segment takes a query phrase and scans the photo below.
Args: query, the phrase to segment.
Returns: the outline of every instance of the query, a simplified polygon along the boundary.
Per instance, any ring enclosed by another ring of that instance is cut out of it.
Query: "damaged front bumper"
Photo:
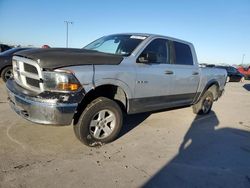
[[[15,80],[9,79],[6,84],[8,95],[9,103],[12,109],[18,114],[22,117],[30,121],[41,124],[62,125],[67,125],[71,124],[78,105],[84,97],[84,93],[82,92],[66,94],[64,93],[53,93],[45,92],[38,95],[27,90],[23,88],[16,84]]]

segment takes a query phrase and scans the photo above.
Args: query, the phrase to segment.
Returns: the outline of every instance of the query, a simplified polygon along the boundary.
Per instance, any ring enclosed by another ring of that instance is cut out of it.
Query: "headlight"
[[[46,71],[43,72],[44,86],[44,90],[47,91],[59,91],[57,92],[66,91],[78,91],[81,87],[80,83],[79,82],[73,74],[68,71],[60,70],[61,69],[52,72]]]

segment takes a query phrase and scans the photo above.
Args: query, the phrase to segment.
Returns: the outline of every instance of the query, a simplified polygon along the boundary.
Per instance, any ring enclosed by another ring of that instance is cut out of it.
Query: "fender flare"
[[[213,79],[209,81],[206,85],[203,90],[200,94],[201,95],[197,95],[194,100],[193,104],[197,103],[204,94],[211,86],[216,85],[219,89],[219,84],[217,80],[215,79]]]
[[[122,80],[116,79],[104,78],[106,79],[95,80],[95,84],[94,88],[104,85],[113,85],[121,88],[124,92],[127,98],[128,99],[132,98],[133,94],[132,96],[132,90],[133,92],[132,88],[131,88],[124,82]]]

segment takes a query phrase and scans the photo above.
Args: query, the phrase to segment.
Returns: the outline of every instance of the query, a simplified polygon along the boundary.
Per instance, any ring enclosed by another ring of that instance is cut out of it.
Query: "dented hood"
[[[68,66],[85,65],[116,65],[120,64],[123,59],[123,57],[122,56],[109,54],[95,51],[91,50],[80,49],[62,48],[52,48],[44,49],[40,48],[42,49],[34,49],[22,51],[16,53],[13,55],[24,57],[38,61],[39,64],[41,68],[53,70],[54,69]]]

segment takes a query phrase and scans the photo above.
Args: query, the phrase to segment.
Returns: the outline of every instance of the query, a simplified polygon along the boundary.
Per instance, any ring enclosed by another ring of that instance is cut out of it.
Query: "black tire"
[[[123,114],[119,105],[114,101],[104,97],[99,97],[91,102],[85,109],[82,113],[78,121],[74,126],[74,132],[76,136],[80,141],[86,145],[91,146],[99,146],[103,144],[111,142],[116,139],[121,129],[123,122]],[[111,117],[114,118],[114,121],[109,121]],[[106,132],[105,130],[110,130]]]
[[[204,115],[210,113],[213,103],[214,99],[213,94],[211,91],[207,90],[201,98],[198,103],[197,103],[193,105],[193,111],[195,114]]]
[[[13,77],[13,73],[12,68],[13,67],[10,66],[6,67],[2,70],[1,75],[2,80],[5,82],[10,78],[11,78]]]

